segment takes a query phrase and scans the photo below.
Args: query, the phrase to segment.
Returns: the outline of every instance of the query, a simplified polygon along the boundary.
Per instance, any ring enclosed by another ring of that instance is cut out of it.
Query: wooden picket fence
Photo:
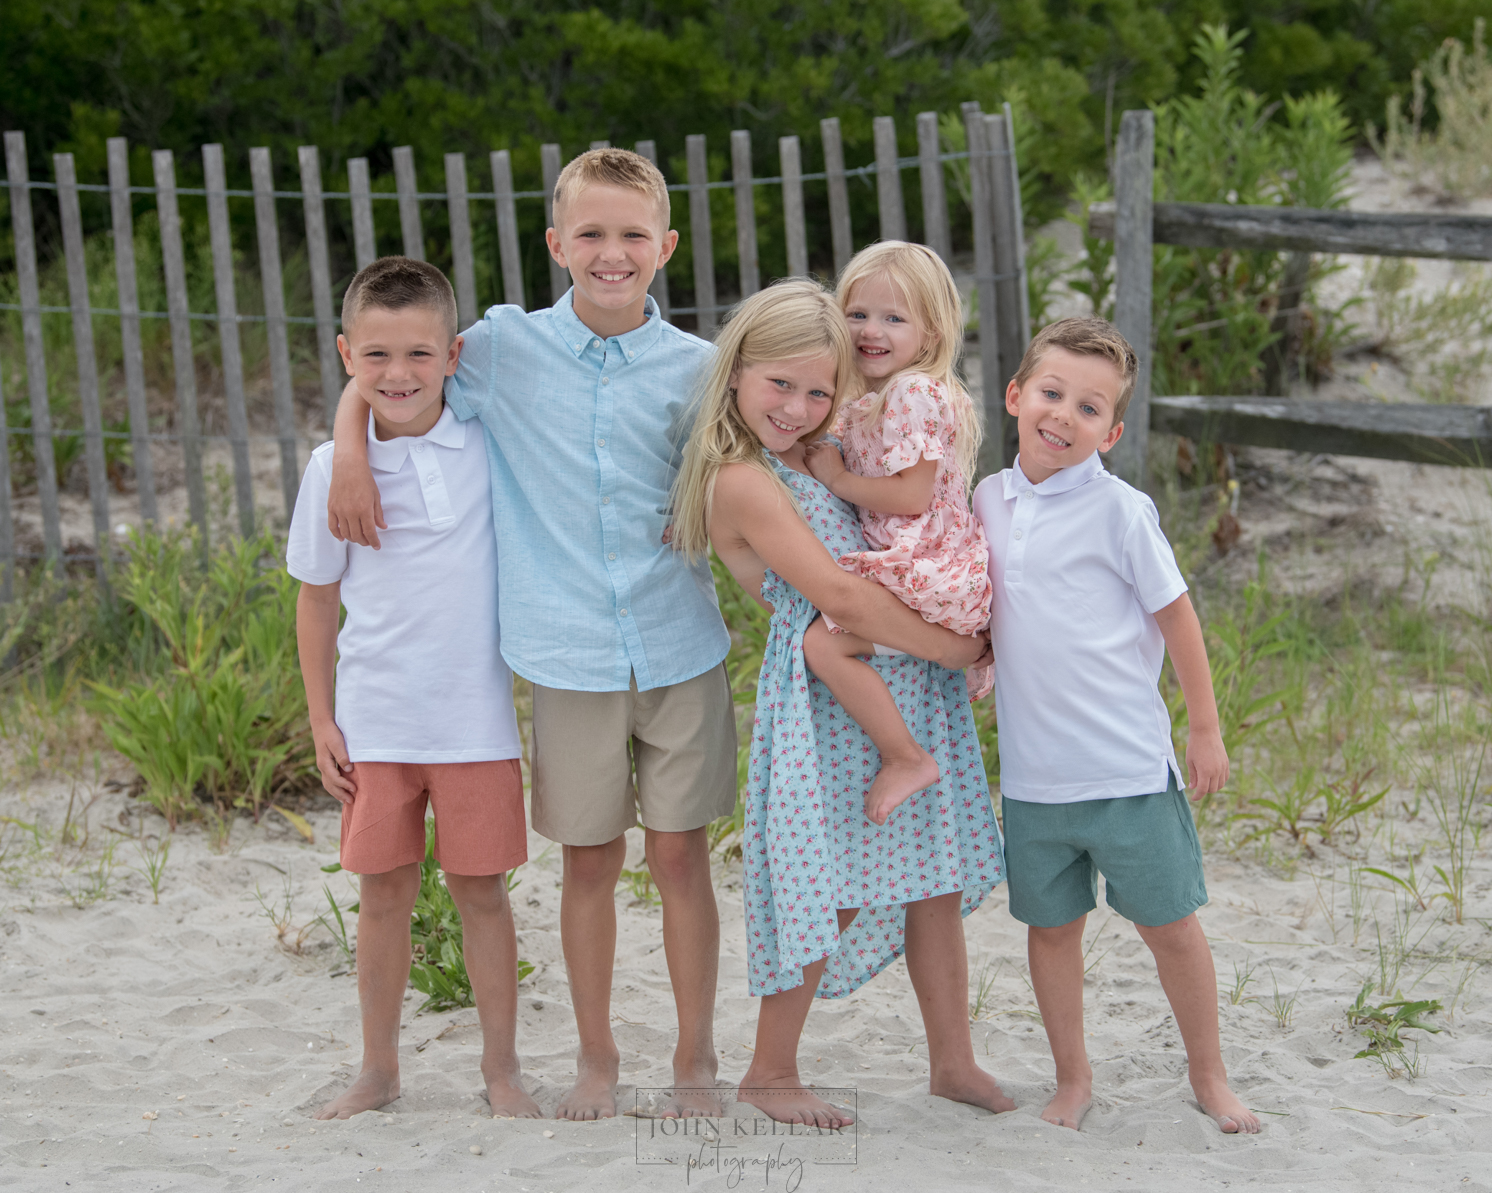
[[[377,257],[373,202],[397,201],[403,254],[425,259],[422,204],[446,206],[459,317],[464,327],[479,315],[472,247],[472,202],[493,203],[503,301],[532,308],[556,300],[570,285],[569,273],[550,260],[548,296],[525,294],[516,203],[543,200],[546,226],[552,222],[552,191],[564,157],[556,143],[541,146],[542,191],[515,191],[508,150],[490,153],[491,192],[469,190],[465,154],[445,154],[445,192],[418,192],[412,147],[393,149],[394,192],[374,192],[367,158],[348,161],[348,192],[324,190],[317,146],[299,147],[299,191],[277,190],[269,149],[250,149],[251,191],[228,189],[222,145],[202,146],[203,189],[178,187],[173,151],[152,152],[154,186],[131,186],[125,138],[107,141],[108,185],[80,184],[71,153],[54,154],[55,181],[31,181],[24,133],[5,132],[5,153],[20,302],[0,309],[20,310],[31,427],[8,429],[0,402],[0,444],[13,434],[33,437],[43,542],[40,558],[60,571],[65,561],[93,561],[102,574],[110,540],[110,498],[103,440],[111,435],[131,440],[142,521],[159,520],[151,441],[180,444],[190,520],[207,540],[208,500],[203,468],[203,442],[223,438],[230,444],[238,529],[253,534],[256,519],[249,443],[267,438],[278,444],[284,508],[293,509],[302,459],[294,411],[288,329],[291,324],[314,325],[322,395],[329,424],[346,379],[334,344],[339,322],[329,256],[327,203],[349,203],[356,265],[360,268]],[[847,169],[838,118],[820,121],[824,170],[805,174],[799,136],[779,138],[779,176],[754,178],[751,132],[731,133],[731,179],[709,181],[705,136],[686,138],[686,180],[668,187],[687,194],[695,303],[671,307],[667,271],[660,269],[651,291],[667,320],[692,317],[699,334],[711,337],[727,307],[719,301],[708,195],[724,187],[734,192],[739,296],[749,296],[763,285],[757,250],[756,188],[780,186],[789,275],[808,273],[804,183],[825,182],[835,272],[854,253],[848,185],[856,176],[875,180],[881,239],[908,237],[902,174],[918,172],[925,243],[952,263],[945,167],[953,160],[968,162],[978,310],[978,347],[984,378],[1012,376],[1029,336],[1019,183],[1009,105],[991,114],[968,102],[961,107],[968,150],[946,154],[940,147],[937,113],[916,116],[917,156],[900,157],[894,117],[874,118],[874,162]],[[82,437],[95,549],[64,554],[52,439]],[[91,308],[78,195],[87,190],[109,194],[119,307]],[[52,424],[42,318],[69,314],[76,356],[82,429],[55,429]],[[168,319],[175,390],[174,432],[151,433],[147,418],[141,319]],[[134,253],[132,195],[154,195],[160,228],[167,311],[140,310]],[[40,304],[33,192],[56,196],[71,301],[65,308]],[[205,436],[200,423],[191,321],[214,322],[219,335],[228,435]],[[253,198],[264,315],[242,315],[237,310],[228,198]],[[205,198],[217,309],[189,310],[180,196]],[[92,321],[119,318],[130,431],[104,431]],[[250,434],[239,325],[265,323],[275,429],[271,437]],[[314,315],[287,314],[277,203],[298,203],[302,213]],[[38,556],[16,551],[9,453],[0,450],[0,600],[10,599],[16,562]],[[999,469],[1006,457],[1000,435],[990,435],[984,468]],[[635,150],[657,163],[656,143],[642,140]],[[991,423],[1000,426],[997,383]]]

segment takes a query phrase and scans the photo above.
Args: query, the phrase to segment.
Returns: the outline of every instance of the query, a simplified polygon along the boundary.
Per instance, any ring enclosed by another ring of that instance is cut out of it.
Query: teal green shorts
[[[1036,927],[1058,927],[1077,919],[1097,907],[1097,874],[1105,875],[1107,904],[1130,921],[1148,927],[1162,926],[1184,918],[1207,902],[1199,842],[1189,804],[1172,776],[1166,791],[1154,794],[1056,804],[1044,804],[1002,798],[1009,910],[1017,920]]]

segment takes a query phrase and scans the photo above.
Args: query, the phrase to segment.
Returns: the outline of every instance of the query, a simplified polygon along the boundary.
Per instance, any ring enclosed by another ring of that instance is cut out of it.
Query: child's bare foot
[[[970,668],[965,671],[967,689],[971,700],[976,701],[983,699],[992,690],[994,683],[994,666],[980,668]]]
[[[524,1088],[519,1073],[498,1075],[486,1080],[486,1092],[493,1118],[541,1118],[541,1111],[537,1104]]]
[[[318,1120],[346,1119],[358,1113],[379,1109],[400,1097],[400,1085],[397,1070],[391,1071],[365,1068],[343,1094],[327,1103],[313,1115]]]
[[[1257,1117],[1245,1107],[1223,1080],[1193,1082],[1193,1088],[1201,1110],[1216,1121],[1222,1133],[1254,1134],[1260,1131],[1260,1123]]]
[[[608,1057],[594,1059],[583,1056],[578,1059],[576,1080],[559,1104],[554,1117],[574,1121],[592,1121],[616,1116],[615,1095],[619,1069],[619,1057],[614,1054]]]
[[[1065,1085],[1059,1082],[1057,1092],[1044,1109],[1041,1115],[1043,1121],[1076,1130],[1080,1129],[1082,1121],[1091,1104],[1091,1084],[1079,1085]]]
[[[994,1076],[974,1063],[966,1069],[950,1072],[941,1072],[929,1081],[929,1092],[933,1095],[983,1108],[996,1113],[1006,1112],[1016,1108],[1015,1102],[1004,1093]]]
[[[864,796],[866,817],[878,825],[883,825],[895,809],[913,795],[937,782],[940,777],[940,770],[930,754],[919,750],[920,757],[905,759],[883,760],[881,770]]]
[[[736,1092],[736,1099],[756,1107],[777,1122],[794,1123],[832,1129],[851,1125],[855,1120],[848,1111],[824,1101],[803,1086],[796,1074],[777,1077],[759,1077],[748,1071]]]

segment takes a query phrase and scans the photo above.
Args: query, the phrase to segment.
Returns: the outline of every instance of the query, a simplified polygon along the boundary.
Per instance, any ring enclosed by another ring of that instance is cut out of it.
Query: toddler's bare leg
[[[316,1119],[344,1119],[361,1112],[382,1107],[400,1096],[397,1048],[403,999],[411,964],[410,916],[420,886],[419,864],[412,863],[381,874],[361,875],[357,943],[357,970],[364,1048],[361,1073],[346,1091],[316,1111]]]
[[[507,893],[506,875],[469,876],[446,873],[445,881],[461,916],[463,931],[463,952],[483,1033],[482,1072],[493,1117],[538,1117],[541,1111],[522,1085],[521,1066],[516,1052],[517,950],[513,915]]]
[[[881,755],[881,769],[865,796],[866,816],[876,824],[884,824],[895,808],[917,792],[937,782],[941,774],[934,759],[915,742],[881,676],[859,656],[873,653],[874,645],[852,634],[831,632],[821,618],[816,618],[804,635],[805,658],[811,671],[826,685],[843,708],[869,736]]]
[[[802,1124],[831,1129],[849,1125],[855,1120],[848,1112],[821,1099],[802,1084],[797,1065],[797,1053],[802,1030],[828,958],[804,967],[802,985],[761,999],[754,1057],[737,1090],[737,1099],[757,1107],[777,1122]],[[854,919],[858,909],[840,909],[837,914],[840,932]]]
[[[1046,1122],[1077,1129],[1091,1103],[1092,1073],[1083,1042],[1083,971],[1082,936],[1086,915],[1056,928],[1028,927],[1028,957],[1033,988],[1055,1062],[1058,1091],[1040,1115]]]
[[[1154,955],[1160,980],[1170,1003],[1187,1052],[1190,1081],[1202,1110],[1216,1121],[1223,1133],[1257,1133],[1261,1124],[1230,1089],[1220,1049],[1215,966],[1203,931],[1194,913],[1181,920],[1159,927],[1135,926]]]

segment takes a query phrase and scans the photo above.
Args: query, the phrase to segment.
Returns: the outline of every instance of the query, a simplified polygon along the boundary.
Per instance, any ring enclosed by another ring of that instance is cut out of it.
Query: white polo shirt
[[[499,652],[498,567],[487,454],[482,430],[476,422],[459,422],[448,407],[427,435],[378,441],[369,418],[368,460],[377,481],[388,529],[380,532],[381,550],[337,541],[327,527],[327,500],[332,471],[333,443],[324,443],[313,452],[302,482],[289,532],[287,559],[289,574],[311,585],[340,582],[340,598],[348,613],[338,638],[335,713],[352,761],[452,763],[518,758],[522,755],[512,697],[512,674]]]
[[[1157,687],[1166,647],[1153,614],[1188,590],[1150,498],[1104,470],[1097,454],[1033,486],[1017,465],[979,483],[972,504],[989,542],[993,603],[991,615],[1002,795],[1036,803],[1063,803],[1155,793],[1167,789],[1168,768],[1185,785],[1171,742],[1169,715]]]

